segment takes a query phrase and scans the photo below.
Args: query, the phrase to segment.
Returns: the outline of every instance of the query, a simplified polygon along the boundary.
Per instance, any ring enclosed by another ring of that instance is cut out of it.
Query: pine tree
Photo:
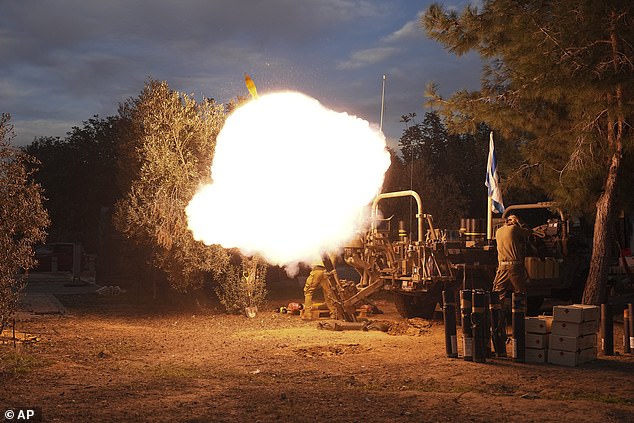
[[[634,104],[634,6],[630,0],[596,1],[573,0],[562,2],[538,1],[491,0],[483,2],[482,10],[470,5],[460,14],[432,4],[422,19],[428,35],[442,43],[452,53],[459,55],[472,51],[478,52],[485,62],[481,89],[475,92],[461,91],[444,100],[430,89],[432,100],[453,123],[451,129],[473,127],[476,122],[486,122],[518,148],[526,159],[522,166],[529,171],[534,183],[539,183],[553,198],[573,208],[582,209],[590,201],[595,207],[593,250],[583,302],[595,305],[605,300],[609,253],[613,240],[612,230],[618,197],[619,181],[625,151],[632,148],[632,119]]]

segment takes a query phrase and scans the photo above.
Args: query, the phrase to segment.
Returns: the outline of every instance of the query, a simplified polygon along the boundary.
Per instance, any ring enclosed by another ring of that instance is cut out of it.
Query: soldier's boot
[[[302,319],[307,320],[312,320],[312,294],[305,294],[304,302],[304,306],[302,312]]]

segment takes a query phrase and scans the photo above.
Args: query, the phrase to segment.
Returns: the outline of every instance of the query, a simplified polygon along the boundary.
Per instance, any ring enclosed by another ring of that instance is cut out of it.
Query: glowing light
[[[263,95],[237,109],[228,118],[218,138],[211,172],[213,183],[202,187],[189,204],[186,211],[194,238],[208,244],[219,244],[227,248],[238,248],[247,255],[258,253],[272,264],[291,266],[299,262],[309,263],[319,257],[322,252],[337,250],[366,224],[369,204],[380,189],[390,160],[383,135],[366,121],[356,117],[327,109],[316,100],[297,92],[282,92]]]
[[[245,84],[250,94],[253,99],[258,99],[259,97],[256,86],[254,82],[250,77],[249,75],[245,73],[244,76],[245,80]]]

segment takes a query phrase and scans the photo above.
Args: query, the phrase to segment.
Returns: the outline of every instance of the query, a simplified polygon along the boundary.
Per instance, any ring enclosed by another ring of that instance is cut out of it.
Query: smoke
[[[336,251],[368,223],[369,204],[380,189],[390,161],[383,134],[362,119],[327,109],[316,100],[298,92],[281,92],[264,95],[243,105],[229,116],[218,137],[211,173],[213,183],[201,187],[186,209],[190,228],[195,238],[209,245],[219,244],[226,248],[238,248],[246,255],[259,254],[270,263],[293,268],[300,262],[311,263],[325,251]]]

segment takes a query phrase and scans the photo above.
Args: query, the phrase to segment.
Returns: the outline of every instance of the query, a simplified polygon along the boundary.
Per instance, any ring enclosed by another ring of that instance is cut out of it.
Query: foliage
[[[611,21],[609,7],[590,2],[559,3],[499,1],[485,1],[482,12],[470,6],[460,16],[455,12],[446,13],[438,6],[431,6],[423,19],[429,36],[440,41],[452,52],[460,55],[474,49],[486,60],[481,89],[475,92],[459,91],[448,100],[438,96],[433,85],[429,89],[430,101],[440,107],[452,131],[471,129],[480,121],[485,121],[504,137],[506,144],[500,150],[520,150],[523,162],[498,159],[502,173],[508,175],[515,169],[529,180],[532,185],[541,187],[553,198],[577,212],[592,210],[602,188],[610,154],[606,141],[607,96],[617,82],[630,79],[632,69],[626,55],[631,54],[632,29],[624,29],[632,17],[627,11],[618,19]],[[631,52],[623,51],[623,62],[612,72],[607,27],[621,26],[620,37]],[[524,183],[518,178],[504,183]],[[615,8],[621,2],[612,2]]]
[[[198,103],[190,96],[171,90],[166,82],[149,80],[138,98],[128,100],[120,109],[120,116],[128,122],[127,137],[121,144],[119,158],[121,173],[120,184],[129,187],[125,198],[116,205],[115,227],[138,245],[152,250],[152,262],[166,273],[168,281],[172,287],[180,291],[201,287],[205,281],[209,272],[219,276],[225,269],[228,262],[228,254],[219,246],[207,246],[195,240],[188,228],[185,209],[198,187],[209,179],[209,172],[217,135],[224,121],[225,112],[222,106],[208,98]]]
[[[116,172],[116,146],[121,139],[122,127],[122,120],[116,117],[110,117],[103,119],[95,116],[83,123],[83,127],[73,127],[65,139],[41,137],[25,148],[27,153],[37,158],[40,163],[39,170],[34,176],[35,180],[41,184],[47,197],[46,205],[51,217],[50,239],[55,241],[80,241],[88,251],[96,251],[99,240],[98,230],[102,208],[110,208],[121,195],[114,181]]]
[[[229,313],[239,313],[244,311],[246,307],[257,307],[264,301],[266,294],[266,275],[267,265],[256,256],[249,258],[241,255],[241,260],[239,264],[233,263],[229,264],[224,278],[219,279],[219,283],[216,289],[216,293],[220,301]]]
[[[437,226],[444,228],[457,228],[461,217],[485,215],[485,196],[484,179],[488,146],[489,127],[478,124],[476,134],[453,134],[448,131],[439,114],[433,111],[426,113],[422,122],[416,124],[414,112],[402,117],[402,121],[407,125],[399,142],[403,159],[398,165],[403,174],[399,189],[413,189],[422,195],[424,212],[432,215]],[[410,209],[410,215],[416,212]]]
[[[31,170],[35,163],[33,158],[11,145],[11,141],[14,136],[9,114],[3,114],[0,118],[0,196],[1,200],[0,205],[0,329],[6,325],[16,308],[20,292],[24,286],[24,276],[20,271],[27,271],[35,265],[33,246],[44,241],[49,223],[48,215],[43,205],[42,187],[30,180]]]
[[[460,91],[447,100],[438,95],[433,84],[428,91],[433,103],[438,105],[450,124],[450,130],[472,126],[477,122],[486,122],[521,152],[524,161],[519,167],[532,184],[540,186],[553,198],[577,210],[596,209],[593,255],[584,301],[594,303],[601,302],[607,277],[607,258],[612,242],[611,231],[617,200],[618,181],[624,152],[632,142],[631,123],[634,105],[634,44],[633,4],[628,0],[617,0],[609,2],[577,1],[561,2],[491,0],[483,2],[482,11],[470,5],[459,15],[454,11],[446,11],[438,5],[431,5],[422,19],[428,35],[445,45],[448,50],[459,55],[474,50],[486,61],[480,90],[474,92]],[[500,159],[500,169],[509,171]]]

